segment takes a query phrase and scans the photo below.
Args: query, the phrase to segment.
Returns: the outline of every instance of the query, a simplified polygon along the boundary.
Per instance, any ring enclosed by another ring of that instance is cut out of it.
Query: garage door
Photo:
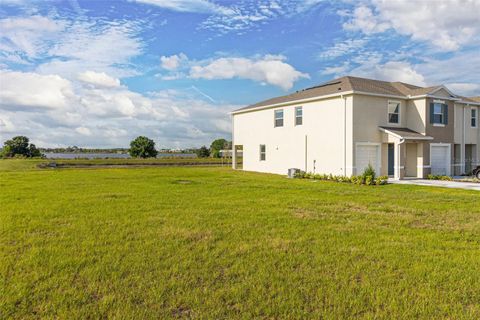
[[[357,174],[361,174],[364,170],[370,164],[375,170],[378,175],[379,173],[379,166],[380,162],[379,155],[379,147],[381,146],[375,145],[357,145],[356,150],[356,164]]]
[[[431,145],[431,173],[434,175],[450,175],[450,146],[437,146]]]

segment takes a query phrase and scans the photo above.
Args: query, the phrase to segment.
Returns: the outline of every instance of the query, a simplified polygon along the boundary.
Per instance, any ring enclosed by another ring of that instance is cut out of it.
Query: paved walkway
[[[480,183],[468,182],[447,181],[431,180],[421,179],[417,179],[397,180],[389,179],[388,182],[394,184],[408,184],[426,186],[441,187],[452,188],[472,190],[480,191]]]

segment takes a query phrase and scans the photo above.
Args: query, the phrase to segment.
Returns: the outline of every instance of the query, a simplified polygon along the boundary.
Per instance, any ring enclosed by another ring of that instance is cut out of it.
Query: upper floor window
[[[274,114],[275,116],[274,126],[277,127],[283,127],[284,123],[284,114],[283,109],[278,109],[280,110],[275,110]]]
[[[398,124],[400,119],[400,102],[393,101],[389,101],[388,104],[388,122],[394,124]]]
[[[477,110],[476,108],[472,108],[471,111],[471,127],[472,127],[476,128],[477,126]]]
[[[430,123],[433,124],[444,125],[448,124],[448,105],[443,103],[437,102],[435,102],[430,104]]]
[[[260,161],[265,161],[266,159],[266,146],[264,145],[260,145],[259,152],[260,150]]]
[[[301,107],[296,107],[295,110],[295,125],[302,125],[303,123],[303,108]]]

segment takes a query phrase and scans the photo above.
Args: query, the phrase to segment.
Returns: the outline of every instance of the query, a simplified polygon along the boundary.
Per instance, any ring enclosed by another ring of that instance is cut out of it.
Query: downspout
[[[307,166],[308,156],[307,149],[308,151],[307,146],[307,135],[305,135],[305,172],[307,172]]]

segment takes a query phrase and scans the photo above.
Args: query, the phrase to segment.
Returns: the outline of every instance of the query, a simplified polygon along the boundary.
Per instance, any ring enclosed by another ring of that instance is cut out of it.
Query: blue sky
[[[229,111],[271,97],[286,94],[345,74],[424,85],[445,84],[454,92],[469,96],[480,96],[480,1],[398,1],[376,0],[355,1],[299,0],[230,1],[198,0],[84,0],[45,0],[41,1],[0,0],[0,137],[2,141],[19,134],[28,135],[39,146],[58,146],[123,147],[137,135],[146,135],[154,139],[159,147],[182,148],[207,144],[217,137],[231,137]]]

